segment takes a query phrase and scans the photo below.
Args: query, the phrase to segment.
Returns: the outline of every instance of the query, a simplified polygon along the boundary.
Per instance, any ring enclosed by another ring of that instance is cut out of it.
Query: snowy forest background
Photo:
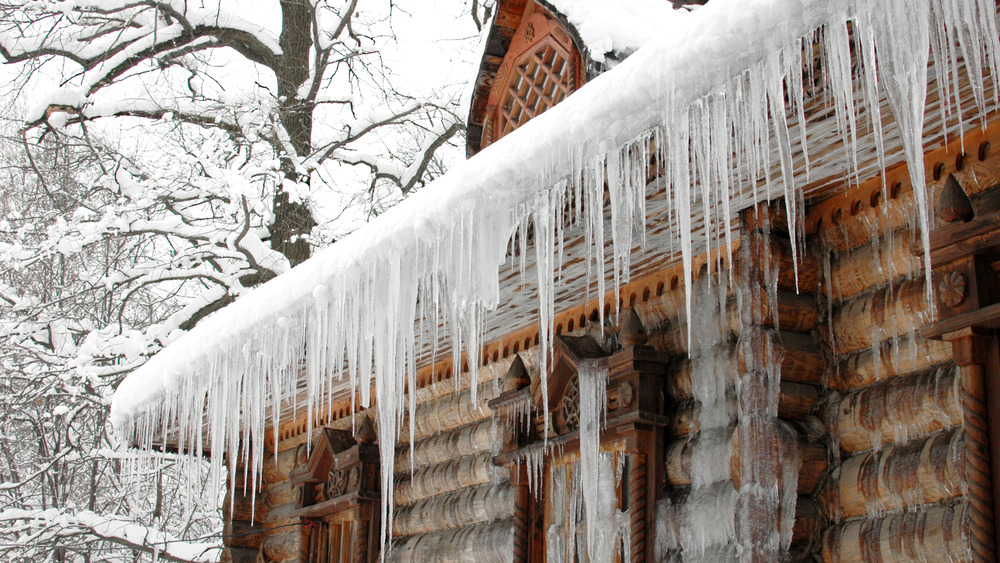
[[[480,32],[491,12],[490,0],[0,0],[0,55],[3,90],[0,129],[0,477],[0,561],[73,561],[216,560],[221,542],[220,501],[187,477],[200,463],[162,453],[156,465],[137,475],[123,469],[122,450],[107,422],[109,398],[124,376],[205,316],[238,298],[245,290],[277,276],[441,174],[451,160],[464,157],[465,87],[478,63]]]

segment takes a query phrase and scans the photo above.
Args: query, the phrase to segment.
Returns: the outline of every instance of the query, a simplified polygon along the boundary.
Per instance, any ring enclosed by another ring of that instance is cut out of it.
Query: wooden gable
[[[467,156],[471,156],[557,103],[581,86],[586,79],[583,50],[570,25],[557,13],[532,0],[499,0],[477,78],[467,125]]]

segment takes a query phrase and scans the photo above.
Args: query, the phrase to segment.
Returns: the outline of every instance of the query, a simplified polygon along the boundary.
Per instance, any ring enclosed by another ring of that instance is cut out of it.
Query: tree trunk
[[[310,72],[310,52],[312,45],[313,8],[308,0],[283,0],[281,4],[282,12],[282,31],[280,39],[282,54],[279,66],[275,68],[280,104],[278,112],[296,155],[281,155],[281,170],[286,179],[294,182],[308,184],[310,176],[301,174],[296,166],[296,157],[307,157],[312,149],[313,105],[304,103],[298,96],[298,88],[308,79]],[[274,195],[273,208],[275,216],[271,231],[271,247],[287,257],[293,267],[310,257],[310,246],[306,237],[316,224],[308,205],[303,202],[291,200],[290,194],[280,186]]]

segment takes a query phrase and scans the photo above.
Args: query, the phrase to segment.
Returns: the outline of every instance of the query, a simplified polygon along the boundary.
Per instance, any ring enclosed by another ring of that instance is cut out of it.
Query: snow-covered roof
[[[583,46],[591,60],[604,64],[609,56],[620,60],[656,38],[671,32],[667,22],[680,18],[679,24],[684,25],[686,10],[675,10],[670,0],[631,0],[616,2],[612,5],[603,0],[547,0],[549,4],[570,23],[582,42]]]
[[[684,264],[684,287],[691,288],[692,258],[700,246],[725,244],[733,214],[760,201],[784,195],[794,230],[801,202],[856,171],[866,177],[906,156],[919,209],[917,223],[926,222],[927,201],[921,143],[938,142],[949,130],[950,100],[971,90],[951,89],[928,105],[926,97],[929,46],[943,36],[962,48],[936,52],[952,65],[960,54],[973,54],[969,75],[980,114],[997,105],[983,98],[982,76],[997,73],[998,38],[993,0],[715,0],[682,18],[667,19],[654,40],[556,106],[495,143],[365,227],[213,315],[151,359],[122,382],[112,401],[112,421],[127,438],[148,446],[155,436],[171,431],[184,447],[200,448],[211,439],[213,466],[219,472],[227,451],[250,456],[250,472],[260,471],[269,406],[299,399],[310,413],[326,404],[338,386],[356,389],[366,403],[373,382],[383,467],[383,501],[391,506],[392,458],[405,388],[418,364],[448,347],[478,359],[482,343],[513,327],[539,322],[542,372],[551,336],[554,303],[575,303],[595,289],[598,296],[634,274],[675,259]],[[511,236],[527,238],[529,220],[533,225],[533,243],[511,259]],[[852,76],[851,50],[854,40],[868,63]],[[803,66],[827,83],[803,86]],[[891,106],[896,123],[880,128],[881,114]],[[661,179],[647,185],[651,159],[657,163]],[[925,115],[934,120],[932,139],[923,138]],[[812,67],[814,45],[823,53],[822,70]],[[807,97],[823,100],[821,112],[806,106]],[[348,372],[347,381],[333,381],[329,373]],[[603,205],[605,186],[610,195],[610,219]],[[566,208],[576,225],[563,229]],[[529,282],[530,291],[520,291],[519,274]],[[855,38],[849,36],[846,21],[852,21]],[[474,381],[477,362],[468,362]]]

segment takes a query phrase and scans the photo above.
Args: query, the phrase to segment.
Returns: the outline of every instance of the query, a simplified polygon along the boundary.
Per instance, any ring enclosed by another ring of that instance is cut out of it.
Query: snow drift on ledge
[[[610,193],[614,285],[627,280],[633,232],[643,232],[647,169],[652,148],[665,169],[690,306],[693,221],[692,208],[726,225],[733,213],[763,199],[783,194],[793,230],[801,213],[801,195],[792,184],[792,161],[806,151],[804,124],[802,66],[812,67],[811,46],[822,46],[826,94],[834,109],[851,165],[857,166],[855,151],[861,107],[879,124],[878,96],[884,92],[898,127],[918,205],[917,224],[927,225],[928,207],[921,148],[929,54],[935,55],[934,69],[966,67],[981,114],[986,106],[984,76],[996,76],[1000,46],[993,0],[715,0],[694,12],[665,21],[659,37],[552,109],[491,146],[367,226],[205,320],[128,377],[112,399],[112,420],[126,442],[149,448],[155,436],[174,435],[180,448],[200,453],[205,446],[202,428],[205,420],[214,478],[221,483],[224,463],[245,462],[253,484],[263,465],[267,405],[294,398],[300,362],[305,362],[309,414],[324,406],[332,394],[332,373],[345,373],[367,407],[373,380],[382,464],[382,526],[391,529],[393,459],[398,425],[404,411],[405,382],[415,382],[416,320],[447,325],[456,362],[462,349],[479,358],[486,313],[498,305],[498,271],[513,237],[525,237],[529,221],[534,223],[542,373],[551,347],[554,285],[566,203],[586,231],[592,264],[604,265],[604,184]],[[852,91],[851,41],[865,62]],[[945,93],[958,94],[949,77],[939,77]],[[874,138],[882,162],[882,131],[875,126]],[[596,275],[599,294],[605,294],[605,275]],[[780,179],[771,175],[769,163],[780,164]],[[477,362],[469,362],[474,391]],[[927,228],[920,228],[927,248]]]

